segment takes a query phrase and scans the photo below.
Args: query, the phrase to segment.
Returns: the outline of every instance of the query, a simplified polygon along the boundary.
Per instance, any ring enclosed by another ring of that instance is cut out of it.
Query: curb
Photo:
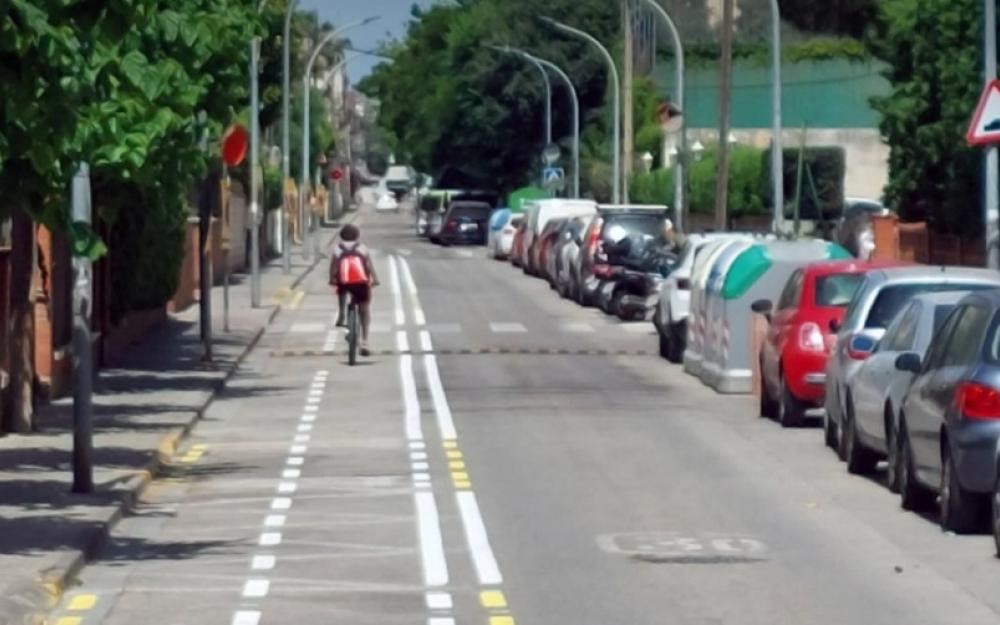
[[[35,581],[11,586],[6,596],[0,598],[0,625],[44,625],[47,621],[47,613],[57,606],[70,585],[87,563],[102,547],[119,521],[132,509],[148,487],[164,468],[190,434],[217,396],[226,386],[284,308],[281,302],[274,305],[264,324],[255,333],[235,361],[225,371],[224,375],[206,390],[204,399],[193,411],[191,418],[177,431],[164,436],[146,464],[110,490],[117,501],[106,518],[97,522],[76,550],[59,558],[56,564],[40,573]],[[311,263],[292,283],[291,288],[297,287],[312,274],[322,259],[314,258]]]

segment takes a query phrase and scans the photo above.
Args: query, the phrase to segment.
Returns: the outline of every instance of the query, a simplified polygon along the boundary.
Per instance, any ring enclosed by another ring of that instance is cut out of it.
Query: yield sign
[[[980,145],[996,143],[1000,143],[1000,80],[993,80],[986,87],[983,92],[966,136],[967,142],[971,145]]]

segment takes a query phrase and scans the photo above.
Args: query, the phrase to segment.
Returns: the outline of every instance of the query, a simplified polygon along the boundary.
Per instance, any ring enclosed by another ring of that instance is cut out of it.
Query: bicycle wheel
[[[349,307],[348,318],[348,331],[349,353],[349,364],[352,366],[356,364],[357,360],[358,351],[360,336],[359,318],[357,305],[353,304]]]

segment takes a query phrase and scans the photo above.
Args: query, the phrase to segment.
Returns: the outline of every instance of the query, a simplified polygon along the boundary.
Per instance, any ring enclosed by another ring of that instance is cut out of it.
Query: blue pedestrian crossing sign
[[[546,167],[543,172],[543,183],[546,188],[551,189],[558,189],[564,184],[565,174],[563,168],[557,167]]]

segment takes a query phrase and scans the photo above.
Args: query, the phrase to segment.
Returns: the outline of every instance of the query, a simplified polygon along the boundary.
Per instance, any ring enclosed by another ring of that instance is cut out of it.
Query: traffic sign
[[[544,150],[542,156],[546,165],[550,166],[557,162],[561,156],[561,149],[556,143],[549,143]]]
[[[240,165],[246,156],[248,148],[248,137],[246,129],[239,124],[235,124],[226,130],[222,138],[222,156],[224,161],[228,166],[233,167]]]
[[[344,176],[343,170],[339,167],[336,167],[331,170],[330,175],[331,180],[335,182],[339,182]]]
[[[563,168],[551,167],[546,167],[543,172],[543,183],[546,188],[552,190],[561,188],[564,183],[565,175]]]
[[[982,145],[1000,143],[1000,80],[992,80],[983,91],[966,136],[967,142],[971,145]]]

